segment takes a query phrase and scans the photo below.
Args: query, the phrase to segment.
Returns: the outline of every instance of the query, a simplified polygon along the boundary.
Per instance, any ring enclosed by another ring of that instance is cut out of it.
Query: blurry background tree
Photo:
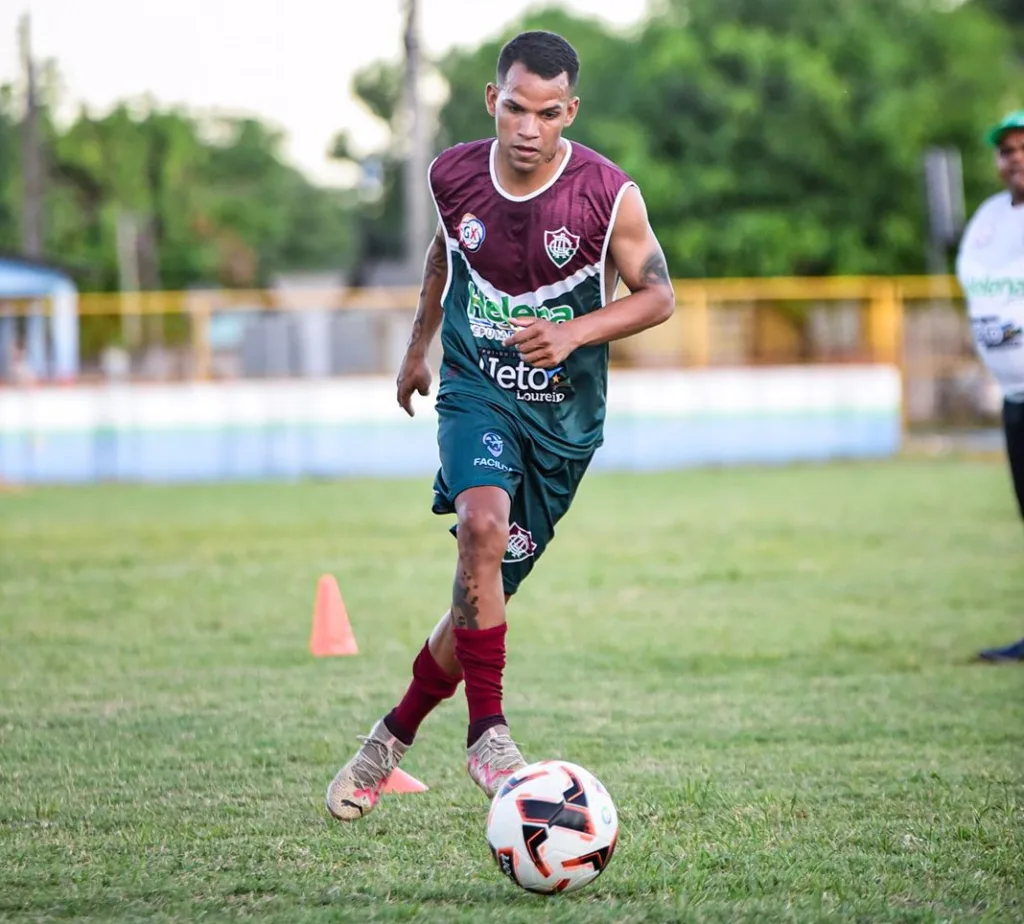
[[[12,88],[8,86],[0,86],[0,251],[18,252],[20,244],[20,195],[19,118],[16,113]]]
[[[921,155],[929,144],[955,145],[963,152],[966,195],[971,204],[993,191],[991,156],[982,143],[983,130],[1010,104],[1016,87],[1010,37],[1003,23],[976,3],[958,7],[922,0],[667,0],[636,35],[624,37],[558,12],[534,14],[517,26],[560,30],[581,52],[581,115],[568,134],[619,162],[641,185],[674,273],[681,276],[818,275],[924,271],[927,250]],[[494,130],[480,102],[483,81],[490,78],[501,42],[497,39],[473,51],[452,54],[440,65],[450,84],[450,99],[441,114],[439,145],[485,135]]]
[[[404,254],[404,193],[403,158],[398,144],[402,129],[403,68],[401,62],[376,62],[355,75],[352,90],[368,111],[391,129],[391,144],[385,150],[377,152],[362,165],[364,169],[379,172],[379,182],[371,181],[371,186],[364,191],[356,217],[356,243],[353,257],[354,283],[362,283],[369,268],[377,262],[400,260]],[[343,132],[337,136],[331,153],[336,159],[358,163],[358,159],[351,153],[351,143],[347,134]]]
[[[1018,58],[1024,58],[1024,4],[1019,0],[969,0],[974,4],[988,11],[1006,23],[1013,33],[1013,38]]]
[[[138,249],[138,285],[145,289],[182,289],[199,285],[260,287],[281,271],[346,267],[353,255],[354,196],[350,191],[318,188],[280,158],[282,135],[255,119],[200,120],[184,112],[150,104],[123,104],[99,118],[83,108],[71,124],[57,129],[50,115],[53,106],[44,100],[40,114],[46,195],[44,253],[74,271],[83,290],[117,290],[122,282],[118,238],[128,228]],[[21,171],[18,139],[19,105],[9,87],[0,89],[0,249],[18,251]]]

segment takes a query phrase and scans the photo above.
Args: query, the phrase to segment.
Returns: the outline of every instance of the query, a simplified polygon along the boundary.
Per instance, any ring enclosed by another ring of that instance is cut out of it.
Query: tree
[[[918,272],[924,270],[926,226],[921,171],[921,152],[931,144],[955,145],[964,152],[968,198],[974,201],[991,187],[991,162],[979,139],[1009,84],[1011,56],[1005,29],[984,10],[915,0],[665,0],[634,37],[615,34],[597,24],[555,10],[533,13],[479,48],[450,55],[439,65],[451,88],[441,115],[440,144],[482,136],[493,130],[481,103],[483,82],[490,78],[501,43],[522,28],[545,28],[565,34],[581,54],[581,113],[568,135],[617,161],[640,182],[674,274],[689,276]]]
[[[1019,0],[973,0],[979,5],[998,18],[1003,20],[1012,27],[1018,29],[1024,29],[1024,7]]]
[[[223,119],[204,123],[182,110],[162,109],[150,100],[124,102],[100,117],[83,108],[68,127],[60,131],[49,116],[49,100],[41,112],[41,127],[50,173],[46,185],[45,253],[76,269],[82,289],[113,290],[119,289],[118,228],[127,222],[138,231],[139,280],[143,288],[183,289],[200,285],[265,286],[276,273],[291,270],[348,268],[354,249],[352,224],[355,205],[347,191],[319,189],[281,159],[282,135],[256,119]],[[17,139],[19,117],[14,114],[11,91],[0,89],[0,246],[17,250],[19,183]]]
[[[1018,89],[1024,79],[1021,69],[1024,64],[1024,4],[1019,0],[972,0],[970,1],[1003,22],[1010,31],[1017,59],[1017,72],[1012,85],[1014,90],[1008,93],[1009,98],[1007,108],[1011,106],[1018,107],[1024,104],[1024,96]]]
[[[20,173],[20,149],[18,135],[18,126],[19,120],[14,111],[14,96],[12,88],[8,85],[0,85],[0,250],[15,251],[19,249],[20,237],[20,226],[18,197],[18,189]]]

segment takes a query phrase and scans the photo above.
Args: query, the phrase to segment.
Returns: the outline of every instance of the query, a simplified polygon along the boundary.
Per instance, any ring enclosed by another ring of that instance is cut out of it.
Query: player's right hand
[[[401,365],[397,379],[397,397],[398,403],[410,417],[415,416],[411,399],[414,392],[424,396],[430,395],[431,373],[425,357],[407,353]]]

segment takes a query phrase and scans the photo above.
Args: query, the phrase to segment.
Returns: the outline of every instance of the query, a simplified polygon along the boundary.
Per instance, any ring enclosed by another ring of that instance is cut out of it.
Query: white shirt
[[[956,274],[965,296],[978,352],[1008,400],[1024,401],[1024,205],[1013,207],[1009,191],[989,197],[977,210],[966,227],[957,257]]]

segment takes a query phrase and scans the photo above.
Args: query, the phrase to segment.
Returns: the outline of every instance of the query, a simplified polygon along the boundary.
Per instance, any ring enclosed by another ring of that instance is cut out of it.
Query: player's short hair
[[[580,65],[576,51],[568,41],[558,34],[545,31],[529,31],[521,33],[505,44],[499,55],[497,66],[497,78],[499,85],[503,83],[513,64],[520,63],[529,71],[546,80],[554,79],[564,72],[568,77],[570,89],[576,86]]]

